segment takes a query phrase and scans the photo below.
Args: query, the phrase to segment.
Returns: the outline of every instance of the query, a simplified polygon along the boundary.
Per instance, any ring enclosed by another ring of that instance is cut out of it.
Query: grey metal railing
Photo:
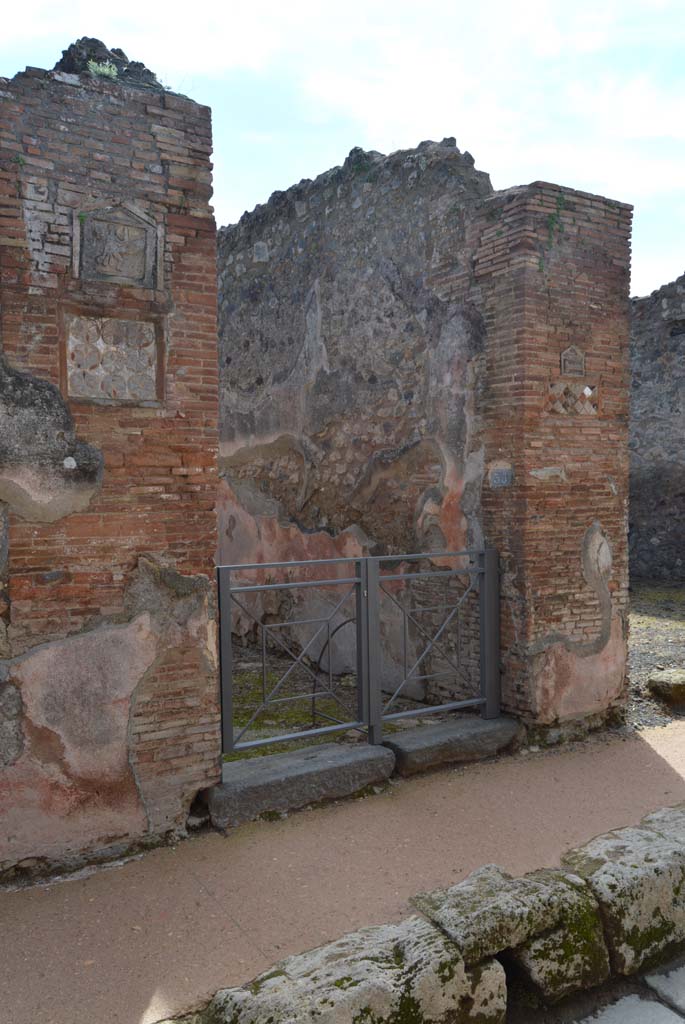
[[[218,566],[217,570],[220,617],[220,662],[223,750],[226,755],[270,744],[352,729],[364,731],[370,743],[381,743],[384,721],[474,707],[487,719],[500,713],[499,628],[499,572],[497,551],[490,546],[477,550]],[[304,728],[281,727],[280,732],[248,738],[270,714],[286,713],[297,704],[307,703],[311,722]],[[441,683],[469,687],[476,674],[477,695],[456,699],[439,699]],[[235,660],[234,646],[240,636],[253,638],[241,648],[249,656],[258,653],[257,672],[240,674],[246,658]],[[236,684],[246,675],[252,679],[251,703],[236,716]],[[388,627],[383,614],[401,625],[401,655],[383,636]],[[343,646],[341,663],[335,666],[335,638],[345,626],[355,642]],[[414,583],[428,592],[429,604],[421,604]],[[468,635],[466,660],[462,634],[465,622]],[[416,687],[423,690],[426,701],[417,701]],[[302,618],[289,614],[299,604]],[[248,573],[258,581],[241,582]],[[308,638],[302,636],[304,626],[312,632]]]

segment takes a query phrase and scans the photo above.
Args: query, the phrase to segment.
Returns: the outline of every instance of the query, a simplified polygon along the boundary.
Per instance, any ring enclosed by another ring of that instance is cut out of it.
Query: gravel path
[[[636,582],[631,585],[630,641],[629,648],[630,690],[627,718],[628,724],[636,729],[666,724],[678,715],[651,695],[647,686],[648,677],[655,668],[685,668],[685,584],[667,584],[660,582]]]

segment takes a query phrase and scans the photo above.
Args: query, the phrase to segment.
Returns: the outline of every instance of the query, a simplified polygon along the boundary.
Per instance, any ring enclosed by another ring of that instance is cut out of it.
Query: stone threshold
[[[262,817],[275,816],[318,803],[352,796],[384,784],[392,775],[407,776],[451,765],[481,761],[513,748],[522,735],[522,728],[515,720],[505,717],[489,720],[473,717],[461,717],[431,725],[407,729],[390,736],[379,746],[328,743],[318,746],[225,763],[222,770],[222,781],[207,791],[207,807],[211,824],[221,830]]]
[[[411,901],[419,913],[399,923],[366,928],[311,951],[289,957],[244,986],[221,990],[201,1012],[175,1020],[198,1024],[261,1024],[266,1020],[334,1024],[370,1022],[377,1024],[430,1021],[434,1024],[573,1024],[674,1024],[685,1015],[685,969],[672,960],[685,952],[685,804],[647,815],[638,826],[613,830],[564,855],[561,869],[542,869],[515,879],[494,865],[486,865],[452,887],[418,895]]]

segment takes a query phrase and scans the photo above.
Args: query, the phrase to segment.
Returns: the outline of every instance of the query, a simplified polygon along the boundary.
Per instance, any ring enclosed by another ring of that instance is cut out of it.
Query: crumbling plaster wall
[[[0,583],[0,870],[29,870],[182,830],[193,794],[217,778],[219,753],[213,572],[215,545],[217,414],[215,231],[211,208],[211,134],[209,109],[163,90],[151,72],[95,40],[79,40],[52,72],[31,69],[0,85]],[[87,71],[89,59],[115,65],[115,79],[94,76]]]
[[[544,723],[602,714],[620,702],[625,689],[628,303],[630,207],[542,182],[493,194],[489,180],[450,139],[389,156],[353,150],[343,166],[276,195],[219,235],[219,307],[221,406],[219,553],[224,563],[480,546],[485,537],[502,552],[502,658],[505,708]]]
[[[632,375],[630,437],[630,559],[631,577],[685,581],[685,275],[644,298],[633,298],[631,305],[631,353]]]

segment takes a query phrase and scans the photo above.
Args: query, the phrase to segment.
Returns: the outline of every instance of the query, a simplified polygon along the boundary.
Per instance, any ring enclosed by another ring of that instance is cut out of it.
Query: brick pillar
[[[485,227],[475,262],[475,278],[486,325],[487,365],[485,393],[486,465],[483,498],[484,530],[502,554],[502,659],[505,708],[545,724],[602,714],[621,701],[626,680],[629,345],[629,280],[631,207],[543,182],[493,195],[484,204]]]
[[[46,863],[183,829],[192,795],[219,777],[219,743],[213,577],[216,543],[217,383],[215,227],[211,206],[211,122],[209,109],[162,89],[149,72],[143,83],[120,78],[31,70],[0,83],[0,204],[8,208],[0,234],[0,503],[9,521],[7,570],[0,556],[0,666],[0,698],[12,717],[0,758],[0,867],[40,858]]]

